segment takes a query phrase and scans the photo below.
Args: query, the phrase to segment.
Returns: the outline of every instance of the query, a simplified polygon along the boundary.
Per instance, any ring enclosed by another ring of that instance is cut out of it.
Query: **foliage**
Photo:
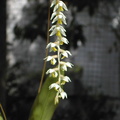
[[[51,118],[57,106],[57,105],[54,104],[54,100],[56,93],[54,90],[50,90],[48,89],[49,87],[52,83],[57,81],[57,78],[48,77],[45,82],[42,88],[40,94],[39,92],[34,102],[30,115],[29,120],[51,120]]]
[[[0,120],[3,120],[2,116],[0,114]]]

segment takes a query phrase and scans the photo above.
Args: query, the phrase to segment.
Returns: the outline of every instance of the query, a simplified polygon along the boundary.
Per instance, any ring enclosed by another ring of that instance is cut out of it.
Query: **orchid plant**
[[[42,86],[43,74],[42,75],[39,90],[32,107],[31,110],[28,120],[51,120],[53,114],[57,106],[57,103],[59,103],[59,99],[61,98],[63,99],[67,98],[67,93],[64,91],[63,86],[64,86],[66,82],[71,82],[70,78],[69,77],[64,75],[64,72],[67,71],[68,68],[72,68],[73,64],[69,63],[71,62],[67,62],[63,59],[70,57],[68,56],[72,54],[67,50],[62,49],[62,45],[66,44],[70,43],[69,42],[66,37],[66,31],[64,27],[67,23],[66,20],[66,16],[64,15],[64,11],[68,11],[67,7],[63,1],[61,0],[52,0],[50,8],[51,7],[53,7],[53,12],[51,16],[52,25],[50,29],[49,28],[50,35],[48,36],[55,36],[55,41],[53,42],[48,43],[46,49],[48,50],[49,48],[49,52],[53,52],[53,54],[51,55],[49,55],[45,58],[45,64],[48,60],[53,66],[53,67],[47,70],[46,73],[47,74],[49,74],[49,78],[48,76],[47,78],[43,86]],[[0,120],[7,120],[7,119],[4,112],[2,107],[0,103],[0,110],[3,113],[0,112]],[[45,68],[46,65],[44,64],[44,67]],[[53,90],[51,90],[51,89],[55,89],[55,91]],[[42,87],[42,89],[41,90],[41,85]],[[43,71],[44,74],[44,68]],[[48,88],[49,87],[50,91]]]
[[[53,13],[51,15],[52,26],[51,27],[49,30],[50,32],[50,36],[55,36],[55,40],[54,42],[50,42],[47,46],[46,49],[49,49],[49,52],[53,52],[54,54],[46,57],[45,60],[50,62],[54,67],[47,70],[46,74],[49,74],[51,77],[56,78],[57,78],[57,81],[49,86],[49,89],[53,89],[53,87],[56,91],[55,104],[59,103],[59,98],[63,98],[61,99],[67,98],[67,93],[64,91],[63,86],[64,86],[66,82],[70,82],[71,81],[69,77],[62,74],[64,72],[62,71],[67,71],[67,68],[72,68],[73,64],[69,63],[71,62],[66,62],[62,59],[68,58],[71,53],[67,50],[62,49],[61,46],[64,44],[68,44],[69,42],[66,37],[66,31],[64,27],[67,23],[66,20],[66,16],[64,15],[64,11],[68,11],[68,9],[64,2],[60,0],[52,0],[50,8],[51,6],[53,9]]]

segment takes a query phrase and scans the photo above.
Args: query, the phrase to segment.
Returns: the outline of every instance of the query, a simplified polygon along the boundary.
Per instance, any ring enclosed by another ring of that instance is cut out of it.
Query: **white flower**
[[[62,60],[60,59],[67,58],[68,58],[69,54],[70,55],[72,54],[67,50],[65,50],[61,49],[61,45],[66,44],[70,43],[69,42],[65,37],[66,35],[66,31],[63,25],[64,23],[66,26],[66,17],[63,13],[63,11],[68,10],[66,5],[65,4],[65,3],[60,0],[52,0],[51,5],[50,7],[54,7],[53,10],[53,12],[50,19],[52,20],[52,26],[49,30],[50,32],[50,36],[56,35],[56,41],[54,42],[50,42],[47,46],[46,48],[49,48],[51,53],[51,51],[56,52],[56,54],[51,56],[47,56],[45,59],[46,61],[50,61],[52,65],[55,65],[57,62],[58,64],[55,68],[47,70],[46,74],[48,74],[53,77],[56,77],[57,79],[57,81],[49,86],[49,89],[53,89],[53,88],[57,91],[56,93],[55,100],[55,104],[58,103],[60,98],[64,99],[68,97],[67,96],[66,92],[64,92],[63,87],[66,82],[71,82],[70,78],[68,76],[64,76],[62,73],[62,71],[67,71],[67,67],[72,68],[73,65],[69,62],[60,61]]]
[[[47,70],[46,74],[50,74],[50,76],[55,77],[59,76],[58,75],[57,71],[54,69],[51,69]]]
[[[65,37],[62,37],[61,40],[63,42],[66,44],[70,43],[69,42]],[[70,53],[71,56],[71,54],[68,50],[69,53],[68,54]]]
[[[54,83],[50,85],[49,88],[50,89],[55,88],[57,90],[59,90],[57,89],[61,87],[56,83]]]
[[[52,28],[53,30],[50,35],[51,36],[55,35],[53,34],[58,34],[58,32],[64,36],[66,36],[65,29],[64,29],[60,26],[56,26],[58,27]]]
[[[44,60],[49,61],[53,59],[53,57],[51,56],[46,57]]]
[[[53,10],[54,13],[58,8],[62,8],[61,11],[63,11],[63,9],[67,11],[68,11],[67,7],[64,2],[63,2],[60,0],[59,0],[58,4],[55,5],[54,3],[55,6]]]
[[[66,31],[63,26],[59,25],[60,26],[55,25],[51,27],[49,31],[53,31],[55,33],[57,31],[61,31],[66,32]]]
[[[66,21],[66,17],[64,17],[64,16],[60,14],[61,15],[58,15],[53,19],[52,24],[53,24],[57,21],[61,20],[65,25],[67,24]]]
[[[61,54],[63,55],[62,59],[66,57],[67,59],[68,57],[68,55],[73,55],[67,50],[63,50]]]
[[[70,78],[67,76],[61,76],[61,85],[65,85],[66,82],[71,82]]]
[[[57,61],[55,61],[57,60],[53,58],[51,61],[51,64],[54,65],[55,65]]]
[[[52,65],[55,65],[56,61],[57,62],[55,58],[57,56],[49,56],[45,58],[46,61],[50,61]]]
[[[48,48],[46,49],[50,48],[50,53],[52,51],[56,52],[57,50],[56,46],[57,48],[57,44],[50,42],[47,46],[46,48]]]
[[[67,67],[72,68],[73,64],[72,64],[69,62],[65,62],[61,61],[60,64],[61,62],[61,68],[63,71],[67,71]]]
[[[54,31],[56,29],[62,29],[62,31],[66,32],[66,31],[63,26],[59,25],[60,26],[54,25],[48,30],[50,31]]]
[[[65,64],[61,66],[61,68],[63,71],[67,71],[67,66]]]
[[[67,98],[67,96],[66,92],[62,91],[60,94],[62,99]]]
[[[51,42],[47,45],[46,49],[47,48],[52,47],[56,47],[56,44]]]
[[[49,30],[49,31],[53,31],[53,30],[56,26],[57,25],[53,25]]]
[[[61,15],[65,20],[66,16],[61,12],[57,13],[59,12],[53,12],[51,16],[51,20],[56,16]]]
[[[64,37],[58,37],[56,41],[59,41],[61,46],[62,45],[64,44],[62,43],[68,44],[70,42]]]
[[[54,69],[50,69],[45,73],[47,74],[51,73],[56,72]]]
[[[72,64],[69,62],[64,63],[67,65],[65,66],[72,68],[73,64]]]
[[[61,79],[66,82],[71,82],[70,78],[68,76],[65,76]]]

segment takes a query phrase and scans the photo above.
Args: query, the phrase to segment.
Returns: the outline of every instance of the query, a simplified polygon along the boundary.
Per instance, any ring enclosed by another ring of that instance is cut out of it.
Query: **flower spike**
[[[66,17],[63,12],[66,11],[68,11],[67,7],[63,1],[59,0],[52,0],[50,8],[51,7],[53,7],[53,12],[50,19],[52,24],[51,28],[49,29],[50,33],[50,36],[56,36],[56,40],[54,42],[50,42],[47,46],[46,49],[48,49],[49,47],[50,52],[55,52],[55,55],[48,56],[44,59],[48,62],[49,61],[52,65],[56,65],[56,67],[48,69],[46,73],[47,74],[54,78],[57,78],[57,81],[49,86],[49,89],[54,89],[56,90],[55,103],[56,104],[58,103],[60,98],[64,99],[67,98],[67,94],[68,93],[64,92],[63,87],[67,82],[71,82],[70,78],[68,76],[64,76],[62,71],[67,71],[68,68],[72,68],[73,64],[72,64],[69,62],[64,62],[63,60],[64,58],[68,58],[69,54],[70,55],[72,54],[67,50],[60,49],[63,44],[68,44],[69,42],[66,37],[66,31],[63,25],[63,24],[65,25],[67,24],[66,19]]]

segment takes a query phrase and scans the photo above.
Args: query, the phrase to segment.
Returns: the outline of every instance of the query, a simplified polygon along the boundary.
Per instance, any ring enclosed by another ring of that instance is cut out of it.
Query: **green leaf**
[[[0,120],[4,120],[2,116],[0,114]]]
[[[58,80],[56,79],[58,78],[48,77],[45,82],[41,90],[41,91],[37,96],[34,102],[30,115],[29,120],[51,120],[52,117],[55,110],[57,106],[57,105],[54,104],[54,100],[56,95],[56,91],[53,89],[49,90],[49,86],[53,83],[54,83]]]

